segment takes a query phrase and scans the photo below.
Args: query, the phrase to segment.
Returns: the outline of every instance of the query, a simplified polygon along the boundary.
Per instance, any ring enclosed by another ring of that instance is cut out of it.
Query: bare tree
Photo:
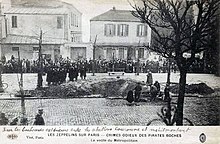
[[[167,58],[173,58],[178,66],[180,72],[179,87],[178,99],[177,106],[177,114],[176,125],[183,125],[183,112],[186,78],[187,72],[192,63],[195,59],[196,55],[210,48],[210,33],[214,32],[213,25],[216,23],[217,11],[220,1],[218,0],[134,0],[132,4],[130,1],[131,6],[136,10],[131,14],[140,19],[144,23],[148,24],[151,29],[153,33],[152,38],[154,42],[149,49]],[[185,56],[187,53],[188,57]]]

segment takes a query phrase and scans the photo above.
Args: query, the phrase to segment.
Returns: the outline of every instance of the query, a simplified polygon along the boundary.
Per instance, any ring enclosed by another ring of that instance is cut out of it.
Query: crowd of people
[[[83,60],[73,61],[69,58],[68,57],[64,59],[61,55],[57,60],[53,61],[50,59],[43,58],[42,63],[42,68],[45,73],[48,69],[48,66],[53,67],[57,67],[61,68],[61,67],[66,70],[70,68],[72,66],[79,69],[79,68],[84,67],[86,68],[86,73],[90,73],[94,71],[96,73],[106,73],[110,71],[123,71],[126,73],[146,73],[148,69],[149,70],[154,73],[163,73],[167,72],[167,65],[168,67],[167,61],[150,61],[140,62],[129,60],[121,60],[119,59],[106,61],[108,60],[99,59],[94,61],[94,67],[93,64],[93,60]],[[3,56],[1,62],[2,60],[3,66],[3,73],[19,73],[21,70],[21,66],[22,68],[22,72],[25,73],[35,73],[39,72],[39,64],[38,60],[21,59],[20,61],[12,55],[10,59],[8,60]],[[171,68],[172,71],[175,72],[177,71],[177,67],[175,63],[172,63]]]

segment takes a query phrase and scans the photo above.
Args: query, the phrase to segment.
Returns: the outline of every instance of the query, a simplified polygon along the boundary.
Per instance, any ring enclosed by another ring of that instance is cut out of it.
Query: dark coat
[[[128,91],[127,97],[126,100],[130,103],[132,103],[134,100],[133,91],[129,90],[131,91]]]
[[[38,114],[37,114],[35,118],[34,125],[45,125],[44,119],[43,119],[42,115]]]

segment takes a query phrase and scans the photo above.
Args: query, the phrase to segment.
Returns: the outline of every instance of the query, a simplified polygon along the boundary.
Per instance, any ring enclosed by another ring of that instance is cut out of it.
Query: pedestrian
[[[130,103],[132,103],[134,100],[133,91],[131,90],[129,91],[128,92],[126,100]]]
[[[37,87],[41,88],[39,87],[42,87],[43,77],[42,79],[42,74],[40,73],[38,73],[38,77],[37,82],[38,80]]]
[[[133,101],[138,102],[140,100],[140,96],[141,94],[142,88],[140,84],[140,82],[138,82],[137,85],[134,90],[135,90],[135,100]]]
[[[85,79],[86,77],[86,67],[83,65],[80,69],[80,75],[81,79]]]
[[[164,90],[164,101],[169,101],[170,99],[170,95],[169,91],[170,93],[170,88],[169,84],[166,84],[166,86]]]
[[[44,118],[42,117],[43,111],[43,109],[39,109],[38,112],[38,113],[35,118],[34,125],[45,125]]]
[[[47,69],[46,74],[47,72],[46,82],[47,80],[48,85],[50,85],[52,81],[53,73],[53,69],[50,65]]]
[[[9,121],[7,117],[6,119],[5,113],[1,113],[0,118],[0,125],[7,125]]]
[[[151,97],[150,101],[154,101],[156,99],[158,92],[157,87],[153,85],[151,85],[150,90]]]
[[[150,70],[146,70],[148,71],[147,75],[147,79],[146,83],[149,87],[150,86],[153,84],[153,79],[152,74]]]
[[[157,89],[158,93],[160,92],[160,83],[157,81],[155,81],[154,85]]]
[[[70,67],[68,73],[69,71],[69,79],[70,81],[74,81],[74,69],[73,65],[71,66]]]
[[[79,73],[77,65],[75,65],[73,71],[73,77],[75,80],[76,82],[78,78],[78,73]]]

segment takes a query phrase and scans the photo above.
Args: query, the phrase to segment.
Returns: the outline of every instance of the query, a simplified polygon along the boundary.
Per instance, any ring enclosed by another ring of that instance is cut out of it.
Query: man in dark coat
[[[151,85],[150,90],[151,97],[150,101],[154,101],[156,99],[158,92],[157,87],[153,85]]]
[[[166,86],[164,90],[164,101],[169,101],[170,99],[170,92],[169,94],[170,90],[169,84],[166,84]]]
[[[77,81],[79,70],[78,72],[78,68],[75,64],[75,66],[73,70],[73,77],[75,80],[76,81]]]
[[[38,112],[38,113],[35,118],[34,125],[45,125],[45,124],[44,120],[42,116],[43,112],[43,109],[39,109]]]
[[[139,101],[142,89],[141,84],[140,86],[140,82],[138,82],[138,83],[134,90],[135,90],[135,102],[138,102]]]
[[[153,84],[153,79],[152,74],[150,70],[148,70],[148,72],[146,76],[147,76],[147,79],[146,84],[150,86]]]
[[[160,83],[157,81],[155,81],[154,85],[157,89],[158,93],[160,92]]]
[[[84,64],[80,69],[80,75],[81,79],[85,79],[86,77],[86,68]]]
[[[74,80],[74,67],[72,66],[70,66],[68,73],[69,71],[69,80],[72,81]]]
[[[129,90],[127,96],[126,100],[130,103],[132,103],[134,101],[133,92],[131,89],[130,92]]]
[[[50,85],[52,81],[52,76],[53,78],[52,73],[53,75],[53,70],[51,66],[50,65],[47,69],[47,75],[46,80],[48,84],[49,85]]]

